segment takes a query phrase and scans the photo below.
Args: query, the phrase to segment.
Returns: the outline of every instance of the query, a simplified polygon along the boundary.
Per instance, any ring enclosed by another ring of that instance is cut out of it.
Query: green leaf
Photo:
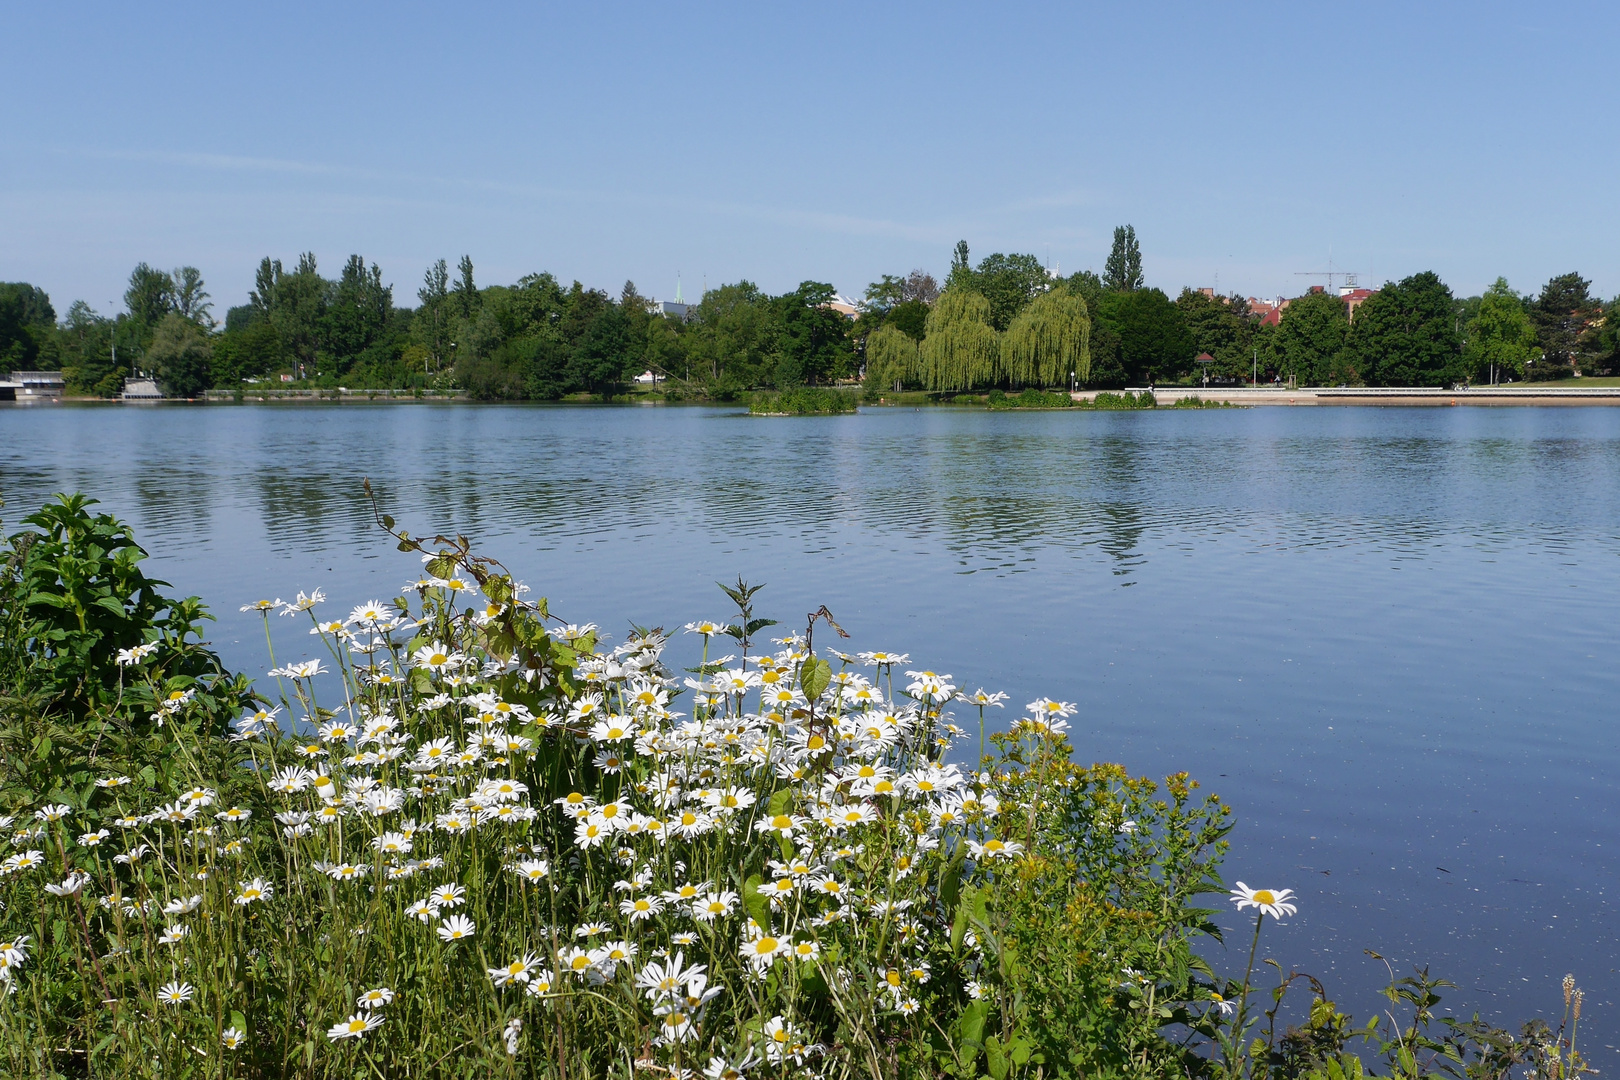
[[[960,845],[945,870],[939,885],[939,896],[944,909],[953,915],[959,899],[961,875],[967,852],[965,845]]]
[[[742,896],[745,908],[761,928],[768,926],[768,899],[758,891],[762,881],[762,876],[756,873],[749,876],[743,883]]]
[[[987,1060],[987,1069],[992,1080],[1003,1080],[1008,1075],[1009,1065],[1002,1045],[996,1036],[992,1035],[985,1040],[984,1044]]]
[[[395,520],[392,516],[384,514],[381,519],[384,527],[391,530],[395,524]],[[240,1014],[233,1014],[233,1017],[238,1015]]]
[[[824,660],[812,657],[807,659],[801,664],[798,675],[800,688],[811,702],[817,699],[830,683],[832,675],[830,664]]]
[[[988,1001],[981,999],[971,1002],[963,1011],[957,1021],[955,1034],[957,1060],[965,1070],[971,1070],[984,1047],[983,1032],[991,1008]]]
[[[957,905],[953,919],[950,940],[950,945],[953,953],[959,951],[966,931],[972,902],[977,889],[970,886],[969,890],[961,896],[962,902]]]

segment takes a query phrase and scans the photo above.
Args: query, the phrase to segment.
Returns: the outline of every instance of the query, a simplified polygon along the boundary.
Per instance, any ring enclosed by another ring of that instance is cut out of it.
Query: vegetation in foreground
[[[664,631],[640,627],[611,649],[596,626],[565,624],[463,538],[417,539],[378,518],[423,569],[398,597],[331,612],[321,592],[245,605],[263,616],[275,701],[257,697],[195,638],[200,605],[162,597],[127,529],[76,496],[40,510],[8,543],[0,590],[5,859],[0,862],[0,1037],[7,1075],[22,1077],[992,1077],[1361,1077],[1369,1067],[1402,1077],[1576,1076],[1581,992],[1566,980],[1563,1026],[1528,1025],[1520,1036],[1434,1013],[1443,983],[1422,972],[1390,984],[1391,1014],[1358,1028],[1310,977],[1291,971],[1265,992],[1254,984],[1263,923],[1295,913],[1290,891],[1235,884],[1230,899],[1256,917],[1242,978],[1216,975],[1192,948],[1220,931],[1199,899],[1217,892],[1230,811],[1182,773],[1155,782],[1071,760],[1069,704],[1038,697],[1003,734],[986,735],[1006,695],[965,689],[893,652],[840,652],[844,632],[824,607],[762,649],[755,586],[726,588],[735,616],[684,627],[703,642],[702,663],[682,674],[666,666]],[[1277,1011],[1295,986],[1311,994],[1306,1022],[1278,1031]],[[277,639],[325,652],[319,659],[277,661]]]

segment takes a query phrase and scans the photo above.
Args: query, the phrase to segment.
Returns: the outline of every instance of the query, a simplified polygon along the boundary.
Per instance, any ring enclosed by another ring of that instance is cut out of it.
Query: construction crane
[[[1344,286],[1350,288],[1356,287],[1360,272],[1336,270],[1332,268],[1331,258],[1328,264],[1330,268],[1327,272],[1296,272],[1296,276],[1306,276],[1327,277],[1327,291],[1332,292],[1334,288],[1333,282],[1335,277],[1342,278]]]

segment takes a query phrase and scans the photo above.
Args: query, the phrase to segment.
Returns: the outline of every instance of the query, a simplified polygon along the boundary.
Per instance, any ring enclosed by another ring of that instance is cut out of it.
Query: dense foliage
[[[1432,271],[1415,274],[1350,302],[1325,289],[1273,306],[1190,287],[1174,298],[1145,284],[1141,246],[1132,226],[1121,226],[1101,276],[1086,270],[1060,279],[1033,255],[994,253],[973,264],[965,241],[957,244],[943,288],[924,270],[869,284],[854,316],[829,284],[810,281],[774,297],[747,280],[707,289],[698,303],[676,307],[654,303],[627,281],[616,295],[537,272],[508,285],[478,285],[470,257],[429,266],[412,308],[400,306],[379,265],[351,255],[335,279],[325,277],[309,252],[287,269],[279,259],[262,259],[246,304],[229,308],[221,325],[196,267],[162,271],[142,263],[132,272],[123,312],[109,318],[76,301],[59,320],[48,296],[26,283],[0,284],[0,363],[15,369],[61,369],[71,393],[112,396],[133,371],[155,376],[172,397],[269,382],[327,389],[456,388],[484,400],[554,400],[574,394],[610,398],[650,371],[658,393],[671,400],[730,400],[743,391],[829,385],[864,378],[869,391],[921,389],[944,395],[995,388],[1116,388],[1209,378],[1218,384],[1261,379],[1313,384],[1442,386],[1471,380],[1546,378],[1620,371],[1620,316],[1576,273],[1554,276],[1536,297],[1519,296],[1500,278],[1483,296],[1458,299]]]

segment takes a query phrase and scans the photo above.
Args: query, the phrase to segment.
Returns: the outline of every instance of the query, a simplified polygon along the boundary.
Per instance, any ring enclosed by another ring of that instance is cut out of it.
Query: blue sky
[[[1620,4],[1407,3],[1394,4],[602,5],[481,4],[11,5],[0,79],[10,105],[0,146],[0,279],[39,283],[63,311],[74,297],[106,310],[136,262],[200,267],[220,308],[244,301],[258,258],[314,251],[329,274],[353,251],[379,263],[400,302],[411,303],[429,261],[471,254],[480,284],[504,283],[540,269],[616,292],[627,277],[657,298],[745,277],[774,293],[815,278],[853,295],[878,276],[921,267],[943,275],[954,241],[966,238],[976,259],[994,251],[1028,251],[1070,270],[1102,267],[1115,224],[1136,226],[1149,284],[1292,296],[1331,262],[1375,282],[1433,268],[1460,294],[1476,293],[1499,274],[1527,292],[1554,274],[1578,269],[1606,296],[1620,291],[1616,49],[1620,44]]]

